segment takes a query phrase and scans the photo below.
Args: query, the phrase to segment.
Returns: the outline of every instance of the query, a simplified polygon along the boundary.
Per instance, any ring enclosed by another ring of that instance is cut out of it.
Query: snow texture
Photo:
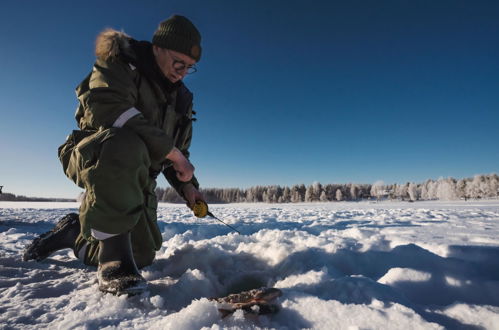
[[[264,328],[287,329],[499,329],[499,200],[475,202],[383,202],[379,203],[353,202],[291,204],[245,204],[211,205],[211,212],[241,231],[241,236],[213,219],[196,219],[184,205],[160,204],[158,218],[164,241],[154,264],[141,270],[149,285],[149,292],[130,298],[113,296],[97,291],[95,268],[85,266],[75,258],[70,250],[59,251],[42,262],[21,262],[23,247],[39,234],[49,230],[64,214],[77,211],[78,204],[0,202],[0,329],[253,329]],[[280,312],[272,316],[245,316],[240,310],[223,320],[220,316],[216,304],[207,298],[264,286],[279,287],[283,292]]]

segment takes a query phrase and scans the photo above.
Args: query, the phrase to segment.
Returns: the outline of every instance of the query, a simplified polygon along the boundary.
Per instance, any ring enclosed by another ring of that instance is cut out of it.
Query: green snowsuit
[[[192,134],[192,95],[182,82],[172,84],[162,74],[155,61],[150,43],[135,41],[123,33],[108,29],[98,39],[98,57],[91,72],[76,89],[79,102],[76,117],[80,130],[73,132],[59,149],[59,155],[65,174],[79,186],[85,189],[85,197],[80,206],[81,233],[76,242],[75,252],[89,265],[97,265],[98,243],[96,238],[103,239],[102,234],[118,234],[131,231],[132,245],[136,262],[139,267],[151,264],[163,240],[156,221],[157,199],[155,194],[156,176],[162,172],[171,185],[182,195],[182,189],[185,184],[177,179],[171,163],[165,157],[175,145],[188,158]],[[197,179],[193,178],[190,182],[198,189]]]

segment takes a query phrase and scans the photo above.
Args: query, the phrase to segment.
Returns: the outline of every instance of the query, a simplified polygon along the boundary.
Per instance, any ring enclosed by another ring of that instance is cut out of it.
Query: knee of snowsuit
[[[98,242],[91,234],[91,230],[112,234],[120,234],[130,231],[134,255],[139,268],[152,263],[155,253],[161,246],[161,234],[157,225],[157,201],[155,193],[156,181],[149,175],[151,162],[147,148],[139,136],[132,131],[125,128],[111,128],[99,131],[92,135],[85,138],[73,148],[66,173],[80,186],[86,190],[85,197],[80,206],[80,215],[81,233],[76,242],[77,250],[87,244],[84,260],[87,265],[98,265]]]
[[[144,233],[138,230],[133,230],[131,233],[132,248],[135,262],[138,268],[142,268],[150,265],[154,262],[155,254],[157,249],[151,248],[150,244],[145,244]],[[91,266],[98,266],[99,260],[98,261],[99,249],[98,241],[94,240],[90,242],[85,239],[81,233],[76,240],[75,245],[75,254],[81,251],[83,255],[78,255],[76,256],[82,260],[84,264]]]

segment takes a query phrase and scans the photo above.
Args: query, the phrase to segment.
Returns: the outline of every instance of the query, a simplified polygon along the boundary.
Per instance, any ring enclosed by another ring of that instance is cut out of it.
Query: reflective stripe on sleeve
[[[113,126],[114,127],[123,127],[126,123],[128,120],[137,115],[140,114],[140,111],[133,107],[129,109],[121,114],[114,123]]]
[[[102,232],[92,229],[91,230],[91,235],[98,240],[105,240],[105,239],[113,237],[118,235],[120,234],[111,234]]]

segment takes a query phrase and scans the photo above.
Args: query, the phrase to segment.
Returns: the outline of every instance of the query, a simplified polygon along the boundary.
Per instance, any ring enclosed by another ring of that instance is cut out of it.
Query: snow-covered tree
[[[421,185],[421,193],[420,198],[423,200],[429,200],[428,187],[428,180]]]
[[[270,203],[270,200],[268,194],[266,190],[264,190],[262,194],[262,198],[264,203]]]
[[[328,185],[324,185],[323,189],[325,192],[328,199],[329,200],[335,200],[336,185],[330,184],[326,184]]]
[[[273,203],[277,202],[279,194],[280,188],[281,187],[275,186],[268,186],[266,192],[267,202],[272,203]]]
[[[313,190],[313,186],[311,185],[307,187],[305,194],[305,202],[312,202],[313,200],[314,195]]]
[[[408,193],[410,200],[415,201],[418,199],[418,195],[417,186],[416,184],[411,182],[408,186]]]
[[[388,195],[391,201],[397,199],[397,195],[396,194],[398,187],[398,186],[396,183],[391,185],[387,188],[388,191]]]
[[[466,181],[463,179],[461,179],[457,181],[456,186],[456,196],[461,199],[463,199],[461,198],[467,199],[466,190]]]
[[[313,189],[314,196],[313,197],[314,201],[319,201],[320,199],[321,194],[323,190],[321,183],[317,182],[312,183]]]
[[[336,192],[336,196],[335,196],[337,201],[341,201],[343,199],[343,195],[340,189],[337,189]]]
[[[451,178],[443,179],[445,178],[440,178],[437,182],[437,190],[436,194],[438,199],[441,200],[453,200],[457,199],[456,190],[456,185],[455,181]]]
[[[489,179],[490,195],[487,197],[499,197],[499,176],[496,174],[493,174],[489,175]]]
[[[408,198],[409,197],[408,192],[409,183],[405,183],[407,184],[401,184],[397,186],[396,195],[396,196],[402,200],[404,200]]]
[[[378,181],[376,181],[371,187],[370,195],[378,200],[382,198],[384,191],[384,182],[380,180]]]
[[[318,182],[314,182],[314,183],[306,188],[305,195],[305,200],[306,202],[310,202],[319,201],[322,190],[322,185]]]
[[[351,184],[350,189],[351,200],[355,200],[354,201],[358,199],[359,187],[355,184]]]
[[[302,196],[301,195],[301,191],[302,187],[298,185],[294,185],[291,189],[291,202],[296,203],[303,202]]]
[[[429,180],[427,182],[427,200],[433,200],[437,199],[437,189],[438,185],[437,181]]]
[[[467,187],[466,185],[467,195],[471,197],[475,199],[483,197],[485,193],[484,185],[485,179],[483,175],[475,175],[471,181],[472,182],[468,182]]]
[[[291,191],[289,187],[285,187],[283,190],[283,193],[281,202],[284,203],[289,203],[291,200]]]

